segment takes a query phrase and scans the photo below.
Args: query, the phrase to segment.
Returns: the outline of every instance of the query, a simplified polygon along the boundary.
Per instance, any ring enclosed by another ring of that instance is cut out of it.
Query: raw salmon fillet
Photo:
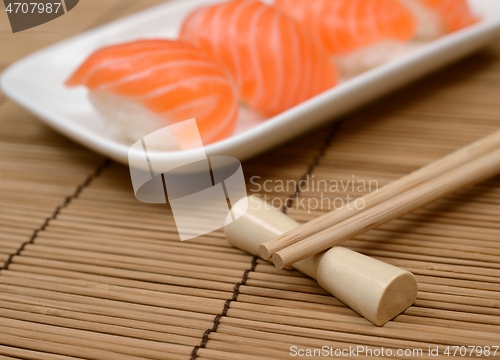
[[[214,142],[232,134],[238,116],[238,107],[235,92],[224,71],[213,61],[199,50],[181,42],[168,40],[141,40],[108,47],[98,50],[87,59],[65,83],[69,86],[85,85],[90,91],[91,98],[96,106],[107,118],[117,122],[128,141],[136,141],[150,132],[177,122],[195,118],[204,144]]]
[[[437,12],[441,18],[447,31],[450,32],[456,31],[476,23],[478,20],[471,12],[466,0],[419,0],[421,3]]]
[[[476,23],[479,19],[472,13],[466,0],[399,0],[412,11],[418,22],[416,34],[417,39],[422,40],[431,40],[455,31]]]
[[[250,108],[264,115],[272,116],[280,113],[334,86],[337,82],[336,66],[330,62],[326,50],[299,24],[288,16],[272,7],[255,0],[236,0],[199,9],[190,14],[184,23],[180,35],[180,39],[206,52],[210,57],[223,66],[233,79],[241,100]]]
[[[319,39],[323,45],[331,54],[342,55],[377,43],[386,40],[392,40],[404,42],[412,38],[416,28],[416,20],[410,11],[402,4],[394,0],[276,0],[274,6],[298,21],[301,25]]]

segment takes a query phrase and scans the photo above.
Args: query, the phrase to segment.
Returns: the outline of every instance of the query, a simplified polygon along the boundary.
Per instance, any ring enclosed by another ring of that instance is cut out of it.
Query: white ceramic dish
[[[113,139],[106,128],[104,119],[95,111],[87,98],[85,89],[66,89],[62,83],[82,61],[97,48],[110,44],[145,37],[175,37],[184,17],[194,8],[202,4],[217,2],[213,0],[178,0],[165,3],[76,36],[33,54],[13,64],[2,74],[1,85],[6,95],[36,115],[48,125],[81,144],[113,159],[126,164],[129,146]],[[266,150],[336,117],[468,54],[483,46],[500,33],[500,0],[471,0],[472,9],[485,20],[477,24],[429,43],[404,56],[355,77],[324,93],[266,121],[260,121],[251,115],[242,117],[236,135],[205,147],[208,155],[228,155],[243,160]],[[191,156],[191,151],[159,152],[157,156],[183,162]]]

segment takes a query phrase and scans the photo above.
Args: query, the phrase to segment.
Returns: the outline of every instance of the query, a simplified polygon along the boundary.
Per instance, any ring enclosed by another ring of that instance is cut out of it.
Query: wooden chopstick
[[[274,254],[273,261],[278,268],[282,268],[334,246],[397,218],[466,187],[485,180],[500,173],[500,148],[492,152],[433,179],[391,199],[356,215],[335,225],[279,251]]]
[[[459,190],[492,177],[500,172],[500,148],[491,152],[454,169],[398,195],[391,199],[340,222],[335,225],[317,232],[308,238],[300,241],[275,253],[273,257],[273,262],[279,269],[320,252],[404,215]]]
[[[359,214],[432,179],[471,161],[500,147],[500,130],[495,132],[472,143],[426,166],[383,187],[378,191],[367,194],[363,198],[365,204],[364,208],[360,209],[353,207],[344,207],[340,209],[331,211],[305,224],[259,246],[259,252],[261,257],[266,260],[270,259],[275,253],[319,232],[331,227],[351,217]]]

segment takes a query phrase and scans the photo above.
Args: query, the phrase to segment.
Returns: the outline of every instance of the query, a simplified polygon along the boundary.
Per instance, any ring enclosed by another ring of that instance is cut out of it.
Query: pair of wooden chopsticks
[[[278,268],[282,268],[327,249],[393,220],[450,194],[494,176],[500,172],[500,130],[499,130],[428,165],[383,187],[379,191],[368,194],[363,197],[365,204],[364,208],[347,207],[329,212],[272,240],[260,245],[259,250],[261,257],[267,260],[272,258],[274,263]]]

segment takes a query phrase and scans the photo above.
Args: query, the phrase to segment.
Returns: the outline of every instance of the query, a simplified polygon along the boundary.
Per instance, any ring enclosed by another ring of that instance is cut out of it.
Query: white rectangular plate
[[[48,125],[85,146],[122,163],[127,164],[128,145],[115,140],[108,132],[105,121],[94,109],[87,98],[86,89],[66,89],[63,83],[81,62],[96,49],[102,46],[140,38],[161,37],[175,38],[183,20],[190,11],[202,4],[218,2],[213,0],[178,0],[165,3],[76,36],[26,57],[11,66],[2,74],[1,85],[6,95],[36,115]],[[243,160],[277,145],[338,116],[466,55],[482,47],[500,33],[500,0],[471,0],[472,9],[484,20],[475,25],[433,41],[401,57],[355,77],[297,106],[266,121],[257,121],[250,116],[242,116],[235,135],[205,147],[208,155],[228,155]],[[192,155],[189,150],[156,154],[174,161],[184,161]]]

